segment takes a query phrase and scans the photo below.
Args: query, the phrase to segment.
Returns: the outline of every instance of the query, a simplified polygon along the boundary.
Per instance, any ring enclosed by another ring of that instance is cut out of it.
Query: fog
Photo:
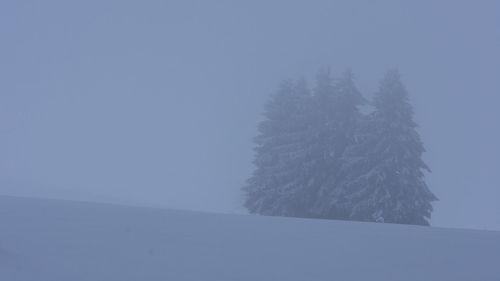
[[[252,142],[265,102],[283,79],[302,77],[312,78],[320,67],[329,66],[336,75],[349,68],[355,73],[358,87],[366,97],[371,97],[386,70],[397,67],[409,92],[421,136],[427,151],[423,157],[432,170],[426,181],[440,200],[435,203],[431,224],[436,226],[489,229],[500,229],[500,181],[499,177],[500,133],[498,129],[500,95],[500,5],[495,1],[283,1],[116,1],[1,1],[0,9],[0,194],[72,199],[222,212],[243,213],[241,187],[252,171]]]

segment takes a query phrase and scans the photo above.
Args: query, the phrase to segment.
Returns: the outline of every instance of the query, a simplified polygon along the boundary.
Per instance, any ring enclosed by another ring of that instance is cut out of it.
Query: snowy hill
[[[361,280],[470,281],[500,281],[500,232],[433,228],[398,225],[237,215],[213,214],[64,201],[7,197],[0,197],[0,281],[67,281],[94,280],[98,281],[201,280],[227,281],[250,280],[299,280],[304,281],[327,280]]]

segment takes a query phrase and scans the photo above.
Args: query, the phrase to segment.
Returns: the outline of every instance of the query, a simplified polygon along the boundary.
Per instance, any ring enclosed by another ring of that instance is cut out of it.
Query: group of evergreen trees
[[[423,170],[430,170],[421,159],[424,149],[416,129],[412,108],[408,101],[407,93],[397,71],[389,71],[380,83],[380,87],[372,102],[367,101],[356,88],[353,75],[348,71],[339,79],[333,79],[328,70],[323,70],[318,74],[315,88],[310,90],[304,80],[284,82],[265,107],[265,120],[259,124],[259,134],[255,139],[256,146],[254,163],[256,168],[243,189],[247,195],[245,205],[251,213],[267,215],[333,219],[427,225],[432,211],[431,202],[437,199],[428,188],[424,180]],[[359,108],[364,104],[373,106],[370,114],[363,114]]]

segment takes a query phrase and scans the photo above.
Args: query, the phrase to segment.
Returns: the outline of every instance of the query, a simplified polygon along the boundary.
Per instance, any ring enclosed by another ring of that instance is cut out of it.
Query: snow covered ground
[[[335,221],[204,213],[65,201],[8,197],[0,197],[0,280],[5,281],[84,281],[89,281],[210,280],[218,281],[257,280],[313,281],[317,280],[364,281],[412,280],[419,281],[500,281],[500,232]]]

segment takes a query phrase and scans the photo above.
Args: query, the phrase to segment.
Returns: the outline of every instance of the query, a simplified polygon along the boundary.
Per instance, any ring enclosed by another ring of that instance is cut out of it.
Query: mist
[[[497,82],[500,71],[500,5],[495,1],[421,1],[415,2],[385,1],[129,1],[1,1],[0,6],[0,76],[0,194],[105,202],[229,213],[245,213],[241,188],[252,171],[253,143],[264,105],[282,80],[304,76],[312,79],[320,67],[330,67],[336,76],[349,67],[355,73],[357,85],[364,96],[370,99],[386,69],[398,68],[408,90],[426,152],[423,157],[433,172],[426,175],[428,185],[440,200],[435,203],[431,222],[433,226],[500,230],[499,131],[496,124],[499,120],[500,86]]]

